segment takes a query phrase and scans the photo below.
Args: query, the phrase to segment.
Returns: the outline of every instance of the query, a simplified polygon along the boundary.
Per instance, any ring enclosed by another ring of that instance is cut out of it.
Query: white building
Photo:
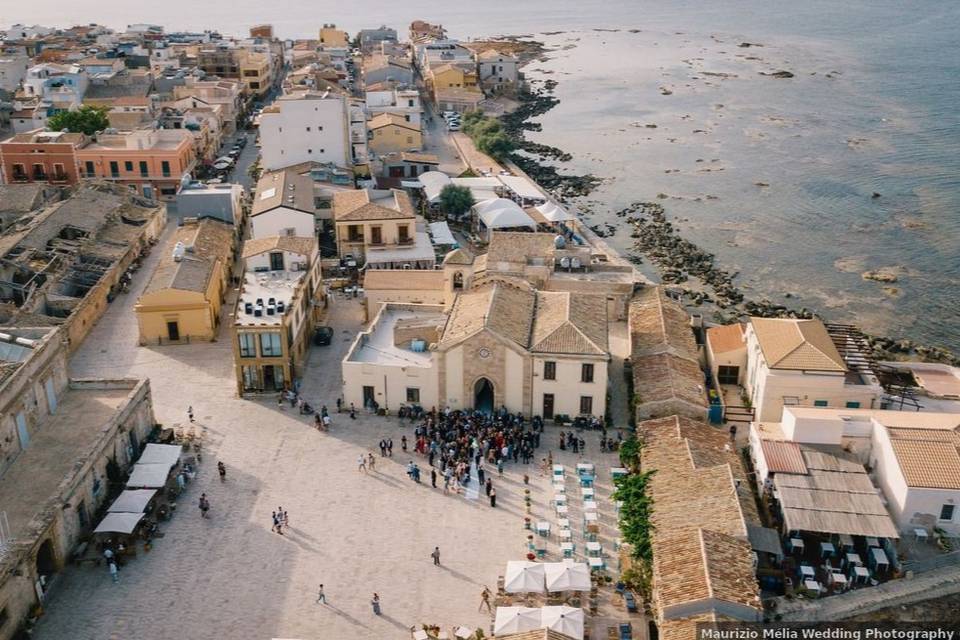
[[[407,121],[419,127],[421,126],[422,108],[419,93],[416,89],[392,89],[388,90],[366,92],[366,110],[372,117],[384,113],[392,113],[403,117]]]
[[[22,82],[25,78],[29,64],[29,59],[25,56],[13,56],[0,58],[0,91],[5,91],[11,93],[16,92]]]
[[[476,58],[480,83],[484,89],[496,92],[507,88],[516,87],[519,82],[519,62],[517,58],[511,55],[500,53],[491,49],[479,53]]]
[[[75,65],[64,65],[52,63],[44,63],[29,68],[23,83],[24,94],[28,97],[38,97],[52,102],[60,109],[73,109],[79,107],[82,102],[90,81],[87,73],[82,67]]]
[[[308,173],[304,175],[288,170],[266,172],[258,182],[250,215],[251,239],[281,236],[315,237],[316,233],[314,190],[313,180]]]
[[[260,130],[262,165],[265,170],[273,170],[308,161],[335,164],[339,166],[352,166],[355,160],[352,147],[350,102],[343,96],[327,93],[303,92],[283,96],[261,113]],[[366,137],[364,131],[362,141],[365,147]]]
[[[756,420],[763,422],[779,420],[783,406],[841,407],[848,408],[878,408],[883,391],[876,376],[867,371],[858,371],[848,366],[824,324],[819,320],[751,318],[745,330],[746,350],[746,362],[742,363],[746,370],[745,388],[755,410]]]
[[[915,529],[942,529],[952,536],[960,535],[960,414],[860,409],[833,409],[784,407],[782,422],[756,423],[751,424],[750,446],[759,485],[768,487],[778,474],[803,472],[809,463],[809,452],[840,451],[870,468],[870,479],[883,493],[887,510],[901,533],[913,537]],[[875,487],[868,486],[862,491],[865,495],[877,492]]]

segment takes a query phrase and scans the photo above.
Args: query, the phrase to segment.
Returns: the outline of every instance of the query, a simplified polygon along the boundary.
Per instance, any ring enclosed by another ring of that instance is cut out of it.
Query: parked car
[[[460,130],[460,125],[457,121],[453,123],[449,123],[448,126],[448,130],[452,132],[455,132]]]
[[[213,168],[220,171],[224,171],[228,169],[234,165],[232,159],[224,159],[222,158],[213,163]]]
[[[334,332],[332,328],[328,326],[320,326],[315,328],[313,336],[313,344],[317,346],[329,346],[332,342]]]

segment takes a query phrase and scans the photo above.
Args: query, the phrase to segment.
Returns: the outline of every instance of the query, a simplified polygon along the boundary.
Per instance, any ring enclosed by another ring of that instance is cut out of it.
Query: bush
[[[463,215],[470,210],[474,203],[473,195],[468,187],[458,185],[448,184],[441,189],[440,196],[440,205],[443,211],[448,215],[458,217]]]
[[[108,128],[109,124],[106,108],[85,105],[76,110],[59,112],[48,119],[48,128],[53,131],[61,131],[65,129],[70,132],[81,133],[91,136],[98,132]]]
[[[645,562],[648,567],[652,562],[652,542],[653,525],[651,521],[653,500],[648,493],[649,482],[655,471],[631,474],[618,478],[615,482],[616,487],[612,498],[622,502],[619,519],[621,532],[625,541],[632,545],[634,559]]]

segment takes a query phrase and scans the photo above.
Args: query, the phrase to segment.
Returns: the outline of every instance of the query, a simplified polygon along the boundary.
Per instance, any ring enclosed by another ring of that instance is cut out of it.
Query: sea
[[[715,254],[720,266],[738,274],[735,282],[747,297],[812,308],[832,321],[855,322],[872,332],[960,350],[960,3],[937,0],[798,0],[794,2],[675,0],[488,0],[483,3],[359,0],[341,2],[290,0],[276,4],[252,0],[198,2],[182,0],[143,4],[117,0],[36,0],[0,8],[0,26],[15,23],[58,25],[95,22],[118,28],[134,23],[162,24],[169,30],[217,30],[224,34],[243,34],[251,24],[271,23],[280,38],[314,37],[321,23],[334,23],[348,31],[388,24],[402,33],[413,18],[443,24],[453,38],[467,39],[498,35],[524,35],[545,43],[547,52],[523,70],[536,87],[554,79],[560,104],[536,120],[542,127],[529,138],[568,151],[574,159],[560,165],[563,172],[596,174],[604,182],[580,203],[592,224],[612,224],[611,244],[626,251],[630,246],[629,228],[613,212],[635,201],[658,200],[684,236]],[[897,282],[882,283],[862,278],[864,272],[878,269],[894,274]],[[786,70],[792,78],[767,75]]]

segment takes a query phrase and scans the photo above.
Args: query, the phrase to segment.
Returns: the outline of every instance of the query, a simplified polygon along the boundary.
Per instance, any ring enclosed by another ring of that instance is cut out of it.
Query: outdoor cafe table
[[[862,566],[862,561],[858,553],[848,552],[846,555],[846,564],[854,566]]]
[[[593,475],[595,466],[591,463],[578,463],[576,467],[578,475]]]
[[[597,511],[597,503],[592,500],[585,500],[583,504],[583,509],[588,512],[593,511],[593,512]]]
[[[596,557],[600,557],[602,553],[602,548],[599,542],[588,541],[585,545],[589,556]]]
[[[553,488],[556,493],[566,493],[566,487],[564,482],[553,482]]]
[[[588,557],[587,561],[591,570],[598,569],[605,569],[605,564],[603,558],[593,557]]]
[[[813,567],[808,565],[800,565],[799,570],[800,568],[800,573],[802,578],[806,578],[807,576],[811,577],[811,578],[815,576],[815,571]]]
[[[559,464],[555,464],[553,467],[553,474],[555,477],[560,476],[558,477],[563,477],[564,473],[564,466]]]
[[[915,541],[919,542],[923,541],[925,542],[928,538],[928,534],[926,529],[922,528],[914,528],[913,533],[914,533]]]
[[[471,629],[464,626],[459,626],[454,632],[455,637],[461,640],[468,640],[474,635],[475,631]]]
[[[628,473],[628,469],[621,467],[615,467],[610,469],[611,475],[613,479],[617,479],[619,477],[626,476]]]
[[[829,542],[820,542],[820,556],[822,559],[830,557],[834,555],[836,550],[833,544]]]
[[[539,535],[545,536],[549,536],[550,532],[550,523],[545,521],[541,521],[536,523],[536,530]]]
[[[558,526],[561,530],[564,529],[570,529],[570,523],[569,519],[565,518],[560,518],[562,519],[558,519]]]
[[[819,594],[821,588],[819,583],[816,580],[808,579],[804,581],[804,585],[807,590],[812,591]]]
[[[558,505],[556,508],[557,515],[561,517],[566,517],[566,516],[568,512],[568,507],[565,505]]]
[[[869,571],[866,567],[860,566],[853,566],[853,578],[855,582],[860,583],[866,583],[869,578]]]
[[[598,514],[594,511],[586,511],[584,514],[584,522],[588,524],[592,523],[596,523],[598,520]]]
[[[868,548],[874,547],[878,548],[881,546],[877,537],[866,537],[866,543]]]
[[[562,553],[565,558],[570,558],[573,556],[574,546],[572,542],[562,542],[560,546]]]
[[[590,487],[582,487],[581,492],[583,499],[592,499],[595,494],[594,488]]]
[[[560,541],[572,541],[572,531],[569,529],[560,529],[558,533]]]
[[[834,571],[829,574],[830,584],[846,585],[848,581],[845,575],[839,572]]]
[[[588,488],[593,486],[594,479],[594,475],[580,475],[579,479],[581,487],[588,487]]]
[[[567,496],[562,493],[557,493],[554,497],[554,503],[557,505],[567,504]]]

